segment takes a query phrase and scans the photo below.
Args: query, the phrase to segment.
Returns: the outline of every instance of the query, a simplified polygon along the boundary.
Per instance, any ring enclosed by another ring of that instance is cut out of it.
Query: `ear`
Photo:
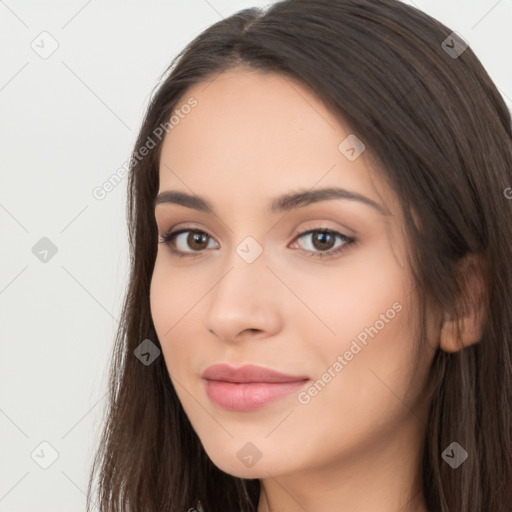
[[[469,254],[459,264],[459,274],[458,278],[462,289],[462,295],[455,306],[458,315],[453,315],[446,314],[442,325],[440,336],[440,348],[446,352],[458,352],[464,348],[480,341],[482,336],[486,316],[487,304],[486,299],[487,295],[486,282],[483,266],[483,260],[475,254]]]

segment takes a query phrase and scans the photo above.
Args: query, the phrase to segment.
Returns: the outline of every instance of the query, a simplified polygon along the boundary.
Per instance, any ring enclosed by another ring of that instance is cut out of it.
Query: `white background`
[[[107,367],[127,280],[128,254],[125,208],[126,179],[101,201],[94,198],[91,191],[102,184],[129,158],[152,88],[178,51],[208,26],[242,8],[266,5],[268,1],[198,0],[163,1],[77,0],[70,1],[0,0],[0,35],[2,54],[0,73],[0,170],[0,512],[67,512],[84,510],[86,485],[105,400]],[[459,33],[472,46],[512,109],[512,0],[416,1],[412,3]],[[58,252],[44,264],[32,253],[32,248],[43,237],[50,238]],[[58,42],[58,49],[45,60],[32,49],[31,44],[50,48],[51,40],[40,43],[43,30]],[[51,450],[40,442],[51,443],[59,457],[48,469],[42,469],[30,456],[43,463],[51,461]]]

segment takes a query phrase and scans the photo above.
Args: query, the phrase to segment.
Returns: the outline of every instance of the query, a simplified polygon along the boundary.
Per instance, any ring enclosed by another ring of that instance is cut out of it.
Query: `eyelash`
[[[294,240],[295,241],[303,236],[315,233],[327,233],[341,239],[345,243],[335,249],[331,249],[327,251],[310,251],[303,249],[298,249],[302,251],[310,253],[310,257],[325,258],[333,257],[343,252],[356,243],[356,239],[343,234],[329,228],[318,228],[314,229],[311,229],[298,233]],[[209,239],[212,239],[209,234],[201,230],[190,228],[184,228],[173,231],[169,231],[159,242],[167,246],[173,254],[179,257],[190,257],[192,258],[200,256],[205,251],[194,251],[186,252],[177,250],[172,247],[172,243],[177,236],[183,233],[190,232],[206,235]]]

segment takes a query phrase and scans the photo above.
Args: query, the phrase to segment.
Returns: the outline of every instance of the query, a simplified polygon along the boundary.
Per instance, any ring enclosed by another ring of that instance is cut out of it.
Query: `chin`
[[[208,456],[212,462],[217,468],[226,473],[239,478],[253,479],[268,478],[269,474],[274,475],[282,472],[283,469],[275,459],[275,451],[272,459],[267,458],[263,455],[256,461],[257,456],[255,452],[251,461],[249,453],[251,449],[250,446],[245,445],[242,449],[234,449],[227,447],[225,451],[220,453],[217,446],[214,452],[207,452]]]

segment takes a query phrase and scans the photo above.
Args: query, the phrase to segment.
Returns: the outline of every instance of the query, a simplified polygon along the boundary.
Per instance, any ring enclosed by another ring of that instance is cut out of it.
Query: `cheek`
[[[160,342],[166,363],[168,362],[169,340],[174,339],[173,335],[179,322],[181,310],[184,300],[183,294],[187,292],[182,288],[177,286],[168,269],[161,261],[161,258],[157,257],[151,282],[150,291],[150,305],[152,318],[158,338]]]
[[[151,313],[154,325],[161,342],[164,340],[160,337],[163,330],[165,321],[169,311],[173,311],[176,301],[175,293],[173,293],[173,288],[168,285],[169,281],[169,277],[164,270],[165,267],[161,264],[158,256],[157,256],[151,281],[150,288],[150,305]],[[168,329],[171,325],[169,323]]]
[[[334,270],[330,278],[322,281],[321,286],[309,277],[302,281],[302,293],[307,294],[307,284],[313,284],[307,301],[315,306],[315,311],[332,332],[328,332],[317,320],[297,320],[302,324],[303,340],[317,340],[313,345],[305,343],[302,348],[316,364],[316,378],[322,380],[319,384],[323,398],[314,400],[336,403],[345,402],[346,410],[360,411],[360,418],[364,417],[369,405],[371,409],[397,399],[393,392],[402,397],[408,392],[414,392],[408,385],[414,369],[416,341],[413,327],[416,323],[418,311],[414,303],[414,284],[411,272],[397,262],[391,252],[382,250],[371,253],[360,252],[342,268]],[[314,332],[319,328],[325,333],[321,340]],[[422,386],[418,379],[418,389]]]
[[[166,247],[161,247],[156,259],[150,287],[150,304],[153,321],[157,332],[167,334],[186,316],[188,310],[190,310],[198,293],[197,288],[194,284],[193,276],[192,274],[177,270],[168,262],[165,252]],[[165,342],[165,335],[160,341]]]
[[[361,443],[373,442],[405,422],[410,412],[419,405],[418,399],[426,382],[429,361],[425,359],[418,372],[414,372],[415,355],[414,350],[416,341],[412,335],[410,327],[415,318],[415,310],[409,307],[409,301],[392,289],[382,289],[372,295],[370,300],[366,301],[357,316],[340,313],[334,327],[337,337],[324,337],[323,344],[319,342],[316,347],[309,347],[305,357],[314,364],[317,370],[313,382],[298,399],[300,403],[293,416],[307,438],[324,440],[322,444],[317,446],[318,456],[328,458],[337,450],[341,453],[361,449]],[[283,429],[273,441],[286,443],[287,432]]]
[[[407,314],[404,309],[414,290],[414,285],[410,271],[396,260],[384,238],[380,244],[374,243],[371,248],[358,250],[350,254],[337,265],[330,268],[322,267],[301,271],[282,269],[286,282],[292,283],[292,288],[314,314],[299,314],[300,309],[304,310],[304,306],[297,302],[294,321],[306,328],[309,323],[324,335],[324,347],[329,346],[335,351],[343,348],[344,344],[378,322],[377,330],[389,332],[395,328]],[[400,342],[400,337],[396,337],[396,342]],[[385,317],[382,321],[381,314]]]
[[[194,343],[186,343],[193,331],[197,332],[200,319],[199,314],[200,309],[197,304],[206,290],[201,290],[199,279],[189,272],[177,271],[165,259],[165,254],[160,254],[156,260],[150,287],[150,306],[152,318],[168,369],[174,375],[186,368],[190,368],[187,363],[192,360]]]

